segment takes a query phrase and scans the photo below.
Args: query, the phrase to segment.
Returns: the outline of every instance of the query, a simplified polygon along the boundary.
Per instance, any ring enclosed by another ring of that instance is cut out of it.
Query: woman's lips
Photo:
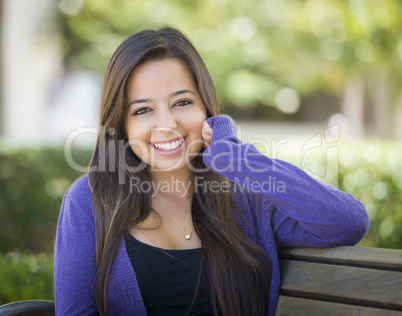
[[[179,138],[168,141],[162,142],[149,143],[152,147],[157,153],[161,155],[166,156],[174,155],[180,152],[184,149],[187,138],[187,136],[183,137],[185,138]]]

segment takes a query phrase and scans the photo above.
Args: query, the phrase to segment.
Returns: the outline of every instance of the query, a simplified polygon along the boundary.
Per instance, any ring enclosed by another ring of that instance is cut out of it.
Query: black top
[[[148,316],[156,316],[160,315],[169,316],[183,316],[187,311],[193,300],[198,280],[201,256],[201,248],[196,249],[176,250],[168,250],[155,247],[141,242],[133,237],[131,234],[127,233],[126,238],[126,248],[136,275],[141,293]],[[208,272],[206,265],[206,260],[204,260],[200,284],[194,304],[188,315],[213,315],[211,292],[209,285]]]

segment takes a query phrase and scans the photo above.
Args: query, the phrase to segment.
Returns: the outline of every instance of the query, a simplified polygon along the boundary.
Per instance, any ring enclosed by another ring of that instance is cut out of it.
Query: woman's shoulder
[[[84,210],[92,210],[92,194],[89,183],[88,174],[85,174],[74,182],[65,194],[63,202],[63,208],[68,207],[69,208]]]
[[[75,180],[66,193],[66,197],[70,198],[74,198],[76,200],[80,200],[91,199],[92,194],[90,188],[88,174],[86,174]]]

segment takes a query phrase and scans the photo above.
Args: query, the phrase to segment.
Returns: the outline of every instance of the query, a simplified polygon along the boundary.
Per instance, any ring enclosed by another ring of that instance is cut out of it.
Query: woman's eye
[[[146,113],[150,111],[150,109],[145,107],[143,108],[141,108],[136,110],[131,114],[134,115],[141,115]]]
[[[194,103],[190,100],[181,100],[176,103],[175,104],[174,106],[184,106]]]

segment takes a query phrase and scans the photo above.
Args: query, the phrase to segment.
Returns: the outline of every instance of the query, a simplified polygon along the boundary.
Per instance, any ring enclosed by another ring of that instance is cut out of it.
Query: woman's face
[[[203,145],[201,133],[202,123],[207,117],[206,110],[200,96],[195,82],[186,64],[178,59],[164,59],[166,60],[146,62],[135,68],[129,77],[125,88],[128,107],[125,123],[128,139],[133,152],[143,161],[151,166],[153,170],[166,171],[180,170],[188,164],[201,149]]]

